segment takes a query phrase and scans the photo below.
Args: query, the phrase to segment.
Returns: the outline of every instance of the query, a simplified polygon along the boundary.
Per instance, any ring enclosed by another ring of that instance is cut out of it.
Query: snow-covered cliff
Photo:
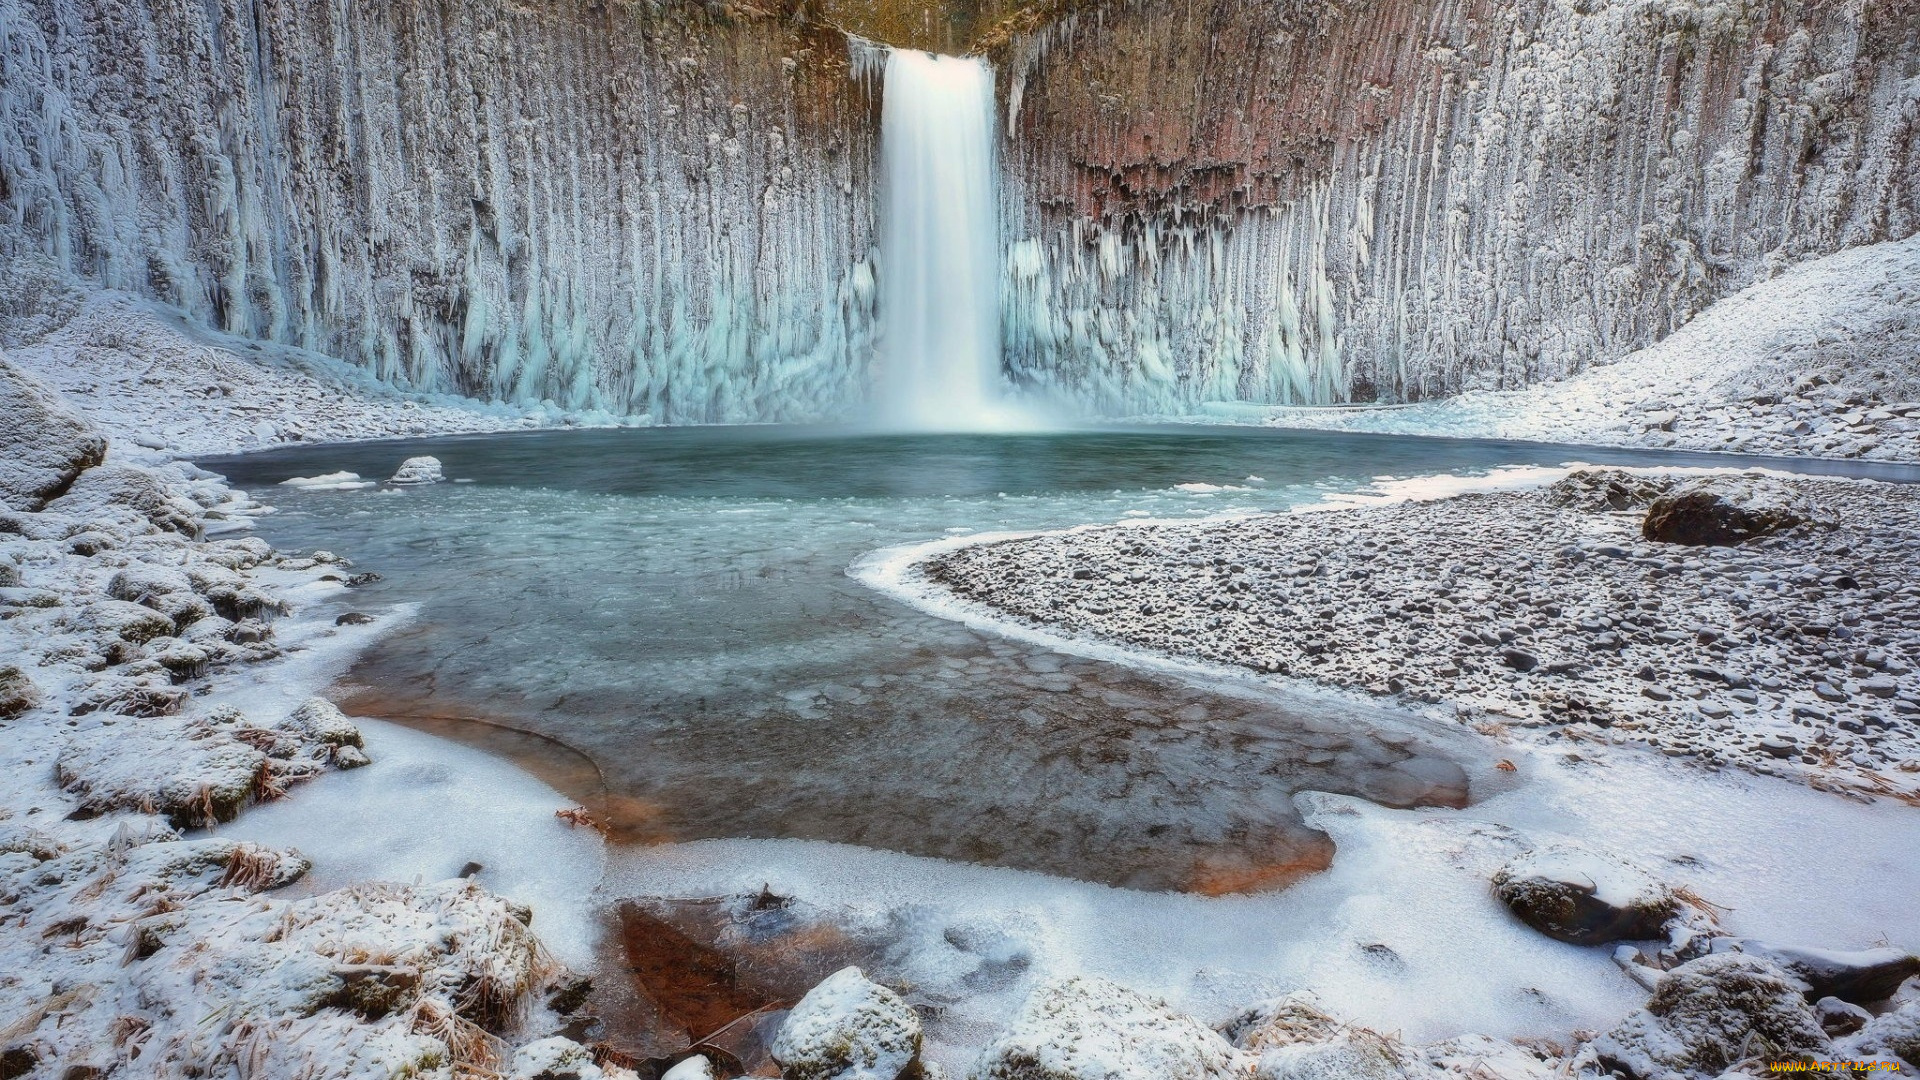
[[[1007,321],[1008,365],[1025,378],[1122,411],[1169,411],[1200,400],[1418,399],[1475,387],[1508,388],[1621,356],[1670,332],[1708,304],[1807,257],[1920,231],[1920,6],[1899,0],[1198,0],[1188,4],[1108,3],[1012,41],[1003,64],[1012,131]]]
[[[174,303],[214,328],[286,342],[363,364],[385,378],[423,388],[692,422],[814,417],[860,396],[872,316],[870,170],[873,134],[866,99],[853,91],[840,35],[790,20],[734,16],[705,5],[569,0],[443,4],[412,0],[0,0],[0,263],[9,281],[0,304],[30,306],[49,278],[70,275]]]
[[[876,318],[877,83],[855,73],[842,25],[990,55],[1002,94],[1006,366],[1017,382],[1103,414],[1170,413],[1213,399],[1284,402],[1419,398],[1556,377],[1649,344],[1718,298],[1808,257],[1920,230],[1920,10],[1907,0],[998,0],[782,0],[752,5],[670,0],[334,0],[0,0],[0,339],[62,282],[83,281],[168,301],[210,327],[341,357],[402,386],[679,422],[808,419],[848,414],[869,391]]]

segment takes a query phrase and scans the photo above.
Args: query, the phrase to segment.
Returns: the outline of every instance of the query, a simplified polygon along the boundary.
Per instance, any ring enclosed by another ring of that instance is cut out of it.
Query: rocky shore
[[[1086,529],[960,548],[929,560],[924,575],[958,597],[1029,624],[1454,712],[1484,730],[1567,744],[1598,742],[1645,745],[1701,764],[1800,777],[1818,786],[1915,801],[1920,792],[1920,525],[1920,496],[1908,487],[1865,481],[1750,475],[1701,479],[1660,471],[1580,470],[1546,487],[1383,506],[1212,523]],[[1649,507],[1692,489],[1778,510],[1796,525],[1735,544],[1686,544],[1647,538]]]
[[[248,686],[300,678],[296,658],[340,635],[371,634],[363,618],[318,619],[307,608],[356,582],[343,558],[280,552],[243,532],[264,509],[205,472],[112,442],[43,383],[0,359],[0,751],[0,1077],[215,1076],[373,1076],[536,1075],[556,1046],[515,1047],[556,1027],[583,995],[582,983],[548,955],[530,929],[534,913],[465,880],[404,884],[368,883],[292,900],[275,896],[310,869],[303,855],[216,836],[211,828],[324,772],[370,765],[359,728],[323,698],[272,714],[235,707]]]
[[[587,987],[539,944],[537,912],[466,880],[358,884],[313,895],[292,895],[310,865],[300,853],[218,836],[217,826],[330,770],[380,767],[355,723],[321,698],[274,710],[247,706],[246,686],[291,678],[301,655],[330,641],[370,641],[379,619],[317,617],[318,602],[354,587],[356,570],[330,552],[284,553],[245,533],[264,507],[196,468],[129,445],[2,358],[0,362],[0,842],[0,1077],[236,1076],[505,1077],[515,1080],[690,1080],[742,1074],[749,1058],[703,1043],[669,1059],[636,1060],[587,1044],[576,1016]],[[1553,743],[1644,742],[1707,765],[1784,773],[1858,795],[1914,796],[1916,508],[1905,489],[1866,482],[1609,471],[1580,472],[1542,489],[1243,522],[1091,530],[958,550],[931,563],[928,575],[972,600],[1047,626],[1447,708],[1488,731]],[[1920,1059],[1920,962],[1896,948],[1821,954],[1728,935],[1713,905],[1654,872],[1606,855],[1495,830],[1486,839],[1507,860],[1487,884],[1523,923],[1560,940],[1606,949],[1649,993],[1647,1005],[1608,1030],[1528,1042],[1468,1035],[1424,1045],[1341,1020],[1303,992],[1200,1018],[1105,979],[1077,976],[1044,980],[965,1071],[974,1080],[1271,1080],[1306,1078],[1708,1077],[1763,1072],[1769,1061]],[[945,1074],[921,1056],[922,1024],[938,1006],[845,968],[767,1018],[749,1074],[811,1080],[924,1080]],[[1733,546],[1677,546],[1671,535],[1702,527],[1741,533]],[[438,470],[418,458],[388,482],[433,482]]]

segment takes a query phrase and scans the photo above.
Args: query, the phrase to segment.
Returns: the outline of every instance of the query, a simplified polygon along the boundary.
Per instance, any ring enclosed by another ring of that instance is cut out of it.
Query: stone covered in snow
[[[661,1074],[660,1080],[715,1080],[715,1075],[710,1061],[703,1055],[696,1054],[677,1063]]]
[[[1577,944],[1591,945],[1623,940],[1648,940],[1665,937],[1664,925],[1678,914],[1681,907],[1672,889],[1635,866],[1588,849],[1567,845],[1555,845],[1530,851],[1505,864],[1492,878],[1496,895],[1523,921],[1551,937]]]
[[[357,726],[332,703],[320,698],[314,698],[304,703],[293,711],[282,724],[282,728],[329,747],[364,747],[364,742]]]
[[[1673,479],[1620,468],[1587,468],[1574,470],[1548,488],[1547,499],[1552,505],[1594,511],[1624,511],[1646,507],[1675,487]]]
[[[1807,998],[1811,1001],[1832,997],[1858,1005],[1871,1005],[1888,999],[1910,978],[1920,974],[1920,957],[1899,949],[1883,948],[1854,951],[1837,951],[1771,944],[1751,939],[1723,939],[1719,947],[1761,957],[1778,965],[1805,985]]]
[[[71,738],[55,763],[56,777],[63,788],[78,799],[78,812],[93,816],[121,809],[164,815],[178,825],[206,825],[230,820],[268,778],[267,755],[227,733],[208,733],[197,738],[185,734],[189,725],[179,720],[150,720],[136,727],[125,724],[91,729]]]
[[[789,1014],[769,1050],[789,1080],[895,1080],[915,1065],[921,1048],[922,1032],[918,1015],[894,992],[869,980],[858,966],[840,969],[809,991]]]
[[[105,438],[50,387],[0,357],[0,506],[22,511],[36,511],[68,488],[84,470],[102,463],[107,447]]]
[[[149,527],[195,536],[200,532],[200,507],[171,491],[167,480],[153,470],[131,465],[107,463],[83,472],[63,494],[47,503],[46,511],[91,521],[106,520],[144,530]]]
[[[1358,1029],[1323,1042],[1297,1043],[1262,1051],[1253,1073],[1254,1080],[1397,1080],[1406,1076],[1411,1059],[1397,1042],[1367,1030]]]
[[[444,480],[442,463],[436,458],[431,456],[418,456],[405,459],[389,481],[391,484],[404,485],[429,484]]]
[[[1686,963],[1663,975],[1647,1007],[1634,1013],[1592,1045],[1601,1064],[1639,1080],[1659,1080],[1690,1075],[1714,1076],[1745,1059],[1788,1060],[1829,1057],[1831,1042],[1788,972],[1760,957],[1721,952]]]
[[[1713,476],[1687,483],[1653,501],[1641,527],[1646,540],[1689,545],[1731,546],[1807,523],[1822,520],[1825,516],[1810,500],[1778,481],[1756,476]]]
[[[0,665],[0,720],[6,720],[22,714],[38,705],[42,699],[42,693],[30,677],[16,665]]]
[[[1920,1068],[1920,996],[1869,1020],[1857,1033],[1836,1044],[1836,1053],[1848,1060],[1897,1057],[1910,1068]]]
[[[608,1074],[594,1061],[591,1051],[572,1040],[559,1035],[535,1041],[519,1048],[514,1055],[509,1080],[603,1080]]]
[[[1245,1076],[1244,1057],[1216,1031],[1162,1003],[1102,979],[1078,976],[1041,985],[1029,998],[1009,1030],[988,1046],[972,1073],[973,1080],[1213,1080]]]

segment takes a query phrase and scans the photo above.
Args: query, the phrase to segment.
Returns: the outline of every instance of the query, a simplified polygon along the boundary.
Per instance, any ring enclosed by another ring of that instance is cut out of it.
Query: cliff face
[[[1179,411],[1206,400],[1307,401],[1414,398],[1560,375],[1652,341],[1716,298],[1803,258],[1920,229],[1920,13],[1909,0],[770,0],[756,4],[653,0],[0,0],[0,316],[33,303],[33,282],[73,276],[176,303],[209,325],[336,354],[411,386],[689,421],[809,419],[847,413],[866,393],[875,327],[876,86],[851,70],[843,27],[916,46],[985,48],[1000,66],[1007,366],[1018,382],[1105,414]]]
[[[870,104],[848,76],[843,38],[789,17],[737,17],[702,6],[554,0],[531,4],[406,0],[0,0],[0,260],[18,280],[49,269],[166,300],[223,329],[300,344],[421,387],[694,421],[812,417],[835,411],[862,393],[872,314]]]
[[[1708,303],[1800,259],[1920,230],[1920,9],[1903,0],[1194,0],[1186,3],[1109,5],[1012,42],[1003,61],[1014,134],[1010,155],[1009,365],[1023,377],[1121,410],[1171,408],[1202,400],[1402,400],[1563,375],[1658,339]]]

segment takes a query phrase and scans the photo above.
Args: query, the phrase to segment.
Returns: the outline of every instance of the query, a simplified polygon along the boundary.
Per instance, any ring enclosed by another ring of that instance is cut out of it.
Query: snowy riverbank
[[[1508,479],[1517,489],[1327,508],[1332,511],[1203,524],[1097,528],[954,548],[927,561],[924,577],[960,599],[1049,629],[1444,709],[1489,732],[1526,731],[1531,742],[1640,744],[1702,763],[1805,778],[1814,784],[1920,800],[1920,637],[1913,629],[1920,579],[1920,496],[1908,486],[1778,475],[1757,482],[1805,512],[1810,524],[1734,547],[1650,542],[1640,534],[1649,503],[1699,474],[1650,470],[1519,470]]]
[[[236,453],[295,443],[355,441],[633,422],[607,415],[570,412],[547,404],[509,405],[447,395],[411,392],[373,378],[367,371],[326,356],[290,346],[254,341],[198,327],[168,307],[120,293],[74,289],[48,300],[37,319],[0,324],[0,344],[9,362],[55,388],[128,454],[151,453],[180,457]]]
[[[0,362],[5,467],[0,470],[0,722],[0,1017],[0,1072],[12,1076],[254,1075],[435,1076],[512,1064],[513,1041],[557,1027],[575,979],[529,928],[538,908],[570,963],[591,960],[585,894],[597,873],[599,841],[553,819],[560,797],[516,776],[491,785],[501,798],[409,810],[410,846],[364,826],[350,839],[385,855],[378,883],[343,874],[343,857],[308,840],[352,823],[343,801],[380,805],[380,793],[444,783],[406,737],[375,725],[373,738],[315,694],[402,613],[336,618],[330,610],[355,580],[344,559],[279,552],[244,532],[266,509],[193,467],[123,452],[44,387]],[[526,844],[590,872],[571,892],[553,889],[568,873],[526,874]],[[305,830],[232,820],[255,804],[282,802],[304,816]],[[475,863],[476,882],[431,861],[453,851]],[[327,892],[302,888],[317,853]],[[469,779],[491,779],[485,760],[459,760]],[[356,782],[334,785],[328,774],[349,768]]]

